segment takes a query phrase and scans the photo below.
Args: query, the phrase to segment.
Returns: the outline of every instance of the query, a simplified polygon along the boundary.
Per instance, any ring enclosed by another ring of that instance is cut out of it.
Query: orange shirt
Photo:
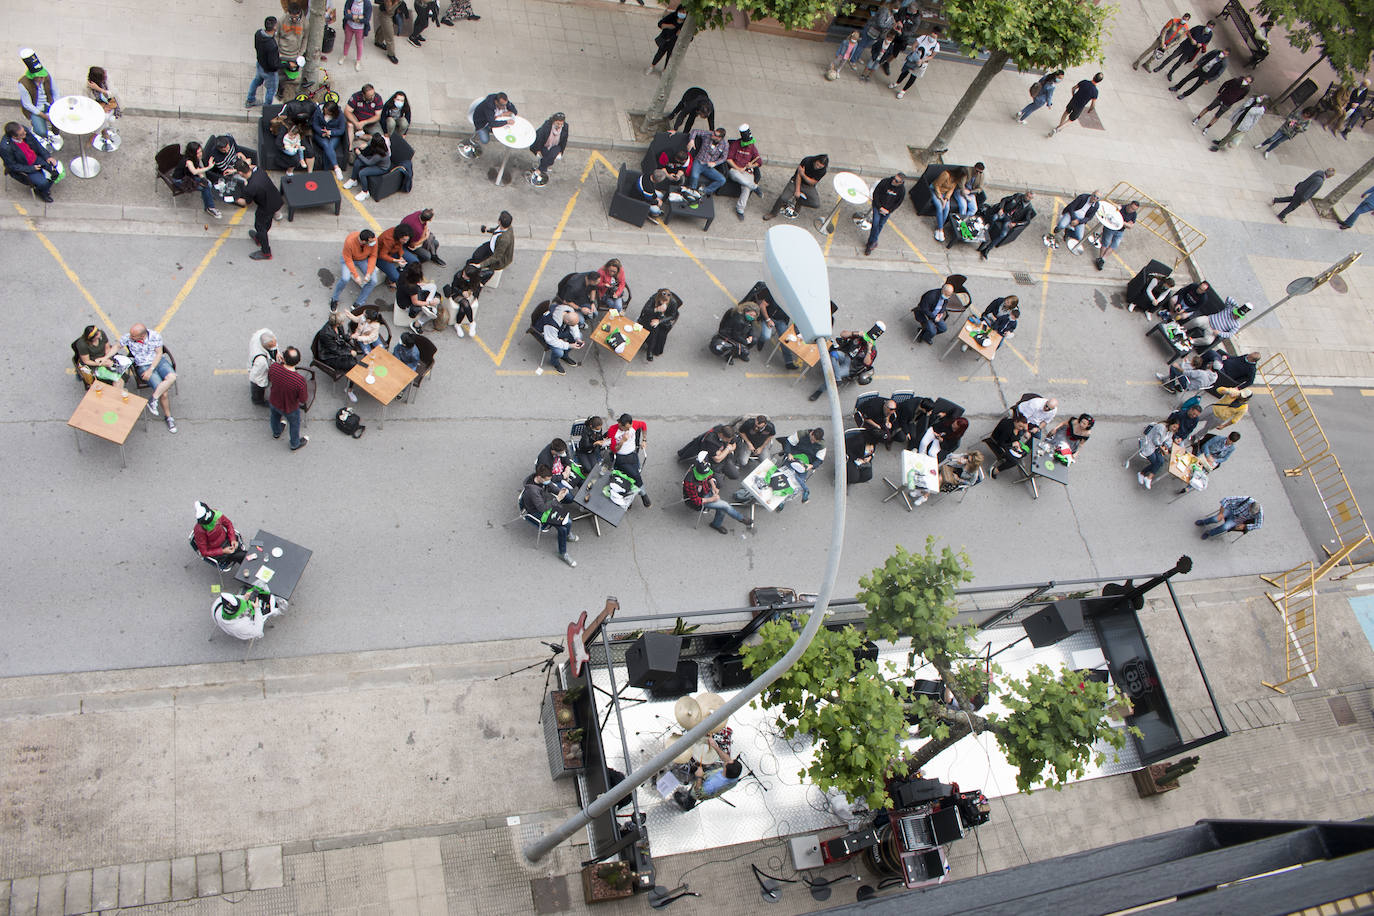
[[[351,234],[346,238],[342,252],[342,256],[351,272],[355,274],[356,279],[357,270],[354,262],[366,260],[367,266],[365,273],[370,273],[375,269],[379,245],[368,245],[360,239],[361,230]]]

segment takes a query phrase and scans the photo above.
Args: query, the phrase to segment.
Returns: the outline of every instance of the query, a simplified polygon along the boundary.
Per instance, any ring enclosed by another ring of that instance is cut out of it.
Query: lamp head
[[[823,252],[811,233],[797,225],[782,225],[770,228],[766,234],[764,257],[770,288],[779,304],[793,320],[802,338],[809,343],[823,337],[830,338],[833,332],[831,318],[828,273]]]

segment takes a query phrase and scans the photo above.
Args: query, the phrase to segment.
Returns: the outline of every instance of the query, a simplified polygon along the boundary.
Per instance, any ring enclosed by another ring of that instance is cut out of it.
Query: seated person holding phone
[[[202,557],[215,560],[221,563],[242,563],[246,555],[246,549],[231,520],[221,512],[213,510],[204,502],[198,501],[195,504],[196,524],[192,533],[192,538],[197,551]]]

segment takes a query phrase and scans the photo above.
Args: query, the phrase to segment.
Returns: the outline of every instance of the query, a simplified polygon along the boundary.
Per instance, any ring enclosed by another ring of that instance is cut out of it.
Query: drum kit
[[[674,718],[683,731],[671,733],[668,737],[668,744],[676,742],[686,730],[691,729],[719,709],[726,702],[719,694],[707,692],[692,696],[685,696],[678,699],[674,707]],[[693,761],[704,761],[712,749],[707,741],[701,740],[673,759],[673,764],[689,764]],[[732,729],[726,725],[709,735],[725,754],[729,755],[731,751]]]

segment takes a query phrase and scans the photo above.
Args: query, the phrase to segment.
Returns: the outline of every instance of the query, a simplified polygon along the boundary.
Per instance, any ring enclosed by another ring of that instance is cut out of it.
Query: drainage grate
[[[1013,279],[1020,285],[1027,286],[1033,286],[1035,281],[1032,278],[1026,271],[1013,271]]]
[[[1345,726],[1355,724],[1356,718],[1348,699],[1342,696],[1329,698],[1328,703],[1337,726]]]

